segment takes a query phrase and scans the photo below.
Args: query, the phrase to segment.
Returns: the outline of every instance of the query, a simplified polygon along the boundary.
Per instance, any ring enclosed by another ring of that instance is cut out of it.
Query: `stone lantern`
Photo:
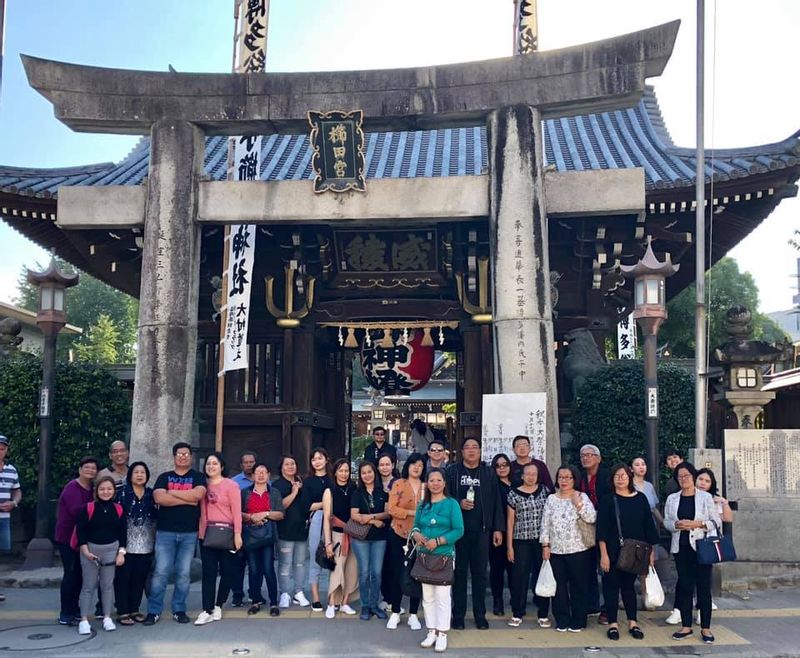
[[[659,453],[658,446],[658,397],[657,374],[657,336],[659,328],[667,317],[665,286],[665,279],[679,271],[679,265],[672,265],[670,253],[665,254],[665,261],[658,261],[652,249],[652,238],[648,236],[647,246],[644,256],[633,266],[620,266],[624,277],[634,279],[634,317],[640,325],[644,338],[644,373],[646,393],[645,419],[647,434],[646,456],[648,469],[648,476],[658,494]]]
[[[775,398],[775,392],[761,390],[763,385],[763,366],[781,359],[782,350],[762,341],[752,340],[751,312],[743,306],[733,306],[726,314],[726,329],[729,339],[725,344],[714,350],[714,359],[725,370],[724,381],[725,391],[717,397],[725,400],[731,407],[737,419],[739,429],[755,429],[762,427],[762,417],[765,405]]]

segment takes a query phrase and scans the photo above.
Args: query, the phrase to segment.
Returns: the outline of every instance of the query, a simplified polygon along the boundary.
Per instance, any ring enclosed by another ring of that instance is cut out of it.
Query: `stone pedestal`
[[[195,377],[200,247],[200,232],[196,223],[197,191],[203,165],[204,139],[203,132],[191,123],[175,120],[161,120],[152,125],[150,163],[145,220],[136,371],[131,430],[131,457],[147,462],[153,475],[173,467],[171,447],[176,441],[191,441]]]
[[[493,303],[495,354],[495,393],[543,392],[547,394],[546,443],[545,459],[552,470],[561,460],[558,421],[554,350],[554,337],[550,288],[547,221],[543,188],[543,169],[541,115],[535,108],[520,105],[498,109],[488,116],[488,155],[490,182],[490,235],[492,254]]]

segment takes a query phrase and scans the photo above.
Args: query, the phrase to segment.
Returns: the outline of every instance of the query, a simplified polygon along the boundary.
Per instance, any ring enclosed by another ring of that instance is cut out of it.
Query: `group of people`
[[[675,605],[683,627],[672,636],[677,640],[691,635],[695,591],[703,640],[711,642],[710,568],[696,562],[695,541],[730,517],[727,502],[715,495],[716,482],[710,470],[697,471],[686,461],[673,465],[676,491],[667,498],[662,518],[643,458],[605,470],[598,447],[586,444],[580,451],[582,470],[562,465],[552,478],[545,463],[532,457],[529,437],[517,436],[513,442],[514,460],[501,452],[488,465],[481,460],[481,441],[470,436],[463,441],[460,461],[447,467],[444,446],[432,436],[424,453],[411,453],[398,473],[396,450],[379,426],[354,475],[348,458],[332,462],[324,448],[314,448],[304,476],[293,456],[283,455],[275,474],[250,451],[241,454],[240,474],[228,479],[223,455],[214,452],[206,457],[202,473],[194,469],[192,446],[181,441],[173,446],[174,467],[149,485],[151,474],[144,462],[129,463],[125,442],[115,441],[110,450],[111,465],[100,472],[96,458],[81,459],[77,477],[66,485],[59,500],[55,538],[63,563],[60,624],[77,624],[79,633],[91,633],[89,618],[99,589],[98,614],[106,631],[139,622],[153,626],[162,616],[168,579],[175,576],[170,612],[177,623],[189,623],[186,601],[198,538],[202,570],[202,609],[193,623],[203,625],[220,620],[230,594],[234,608],[244,605],[244,577],[247,570],[250,616],[267,606],[272,617],[292,605],[309,608],[331,620],[340,614],[385,620],[387,629],[398,629],[403,613],[403,596],[409,596],[407,624],[413,631],[423,628],[418,613],[421,602],[428,633],[420,645],[445,651],[449,629],[464,629],[467,612],[467,584],[471,580],[472,614],[477,629],[489,628],[485,598],[488,571],[494,615],[504,617],[504,589],[510,587],[511,627],[522,625],[529,591],[535,591],[542,567],[548,562],[556,584],[554,597],[533,596],[538,627],[576,633],[586,628],[588,615],[598,613],[610,639],[619,640],[618,601],[622,597],[631,638],[645,637],[637,621],[636,575],[617,568],[622,538],[658,544],[657,522],[673,534],[671,545],[679,576]],[[426,554],[454,563],[451,585],[422,581],[421,588],[409,588],[410,548],[418,557]],[[326,602],[320,597],[321,570],[330,569]],[[139,609],[147,587],[147,611]],[[600,606],[600,590],[607,605]]]

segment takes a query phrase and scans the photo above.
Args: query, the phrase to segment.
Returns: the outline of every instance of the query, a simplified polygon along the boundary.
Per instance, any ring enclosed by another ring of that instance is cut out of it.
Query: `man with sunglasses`
[[[434,468],[445,469],[447,466],[447,455],[444,443],[439,438],[433,438],[430,443],[427,450],[426,465],[426,472]]]
[[[377,466],[378,460],[385,454],[391,456],[394,462],[397,463],[397,449],[386,440],[387,432],[382,426],[376,426],[373,430],[373,442],[366,446],[364,454],[364,460],[369,461]]]

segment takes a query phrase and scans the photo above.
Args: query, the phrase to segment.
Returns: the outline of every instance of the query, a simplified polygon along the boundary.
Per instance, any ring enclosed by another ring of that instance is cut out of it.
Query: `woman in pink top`
[[[207,487],[206,494],[200,502],[200,522],[198,535],[201,541],[202,583],[202,596],[203,610],[195,621],[195,625],[202,625],[222,619],[221,607],[228,597],[232,580],[236,567],[235,553],[242,548],[242,531],[241,494],[239,486],[232,480],[224,476],[225,464],[221,454],[213,452],[205,460],[205,474],[207,478]],[[205,539],[210,526],[224,526],[223,532],[233,530],[233,545],[222,548],[213,548],[206,545]],[[217,574],[222,574],[217,588]]]

